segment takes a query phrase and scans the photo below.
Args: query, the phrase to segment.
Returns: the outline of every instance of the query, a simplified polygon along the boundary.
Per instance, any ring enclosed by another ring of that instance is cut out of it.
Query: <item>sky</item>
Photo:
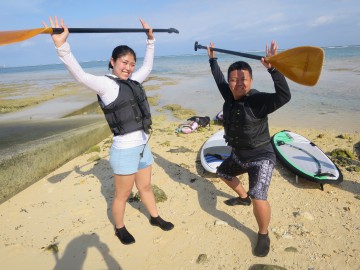
[[[331,46],[360,45],[360,0],[246,0],[184,0],[180,1],[160,0],[135,0],[131,1],[111,0],[96,1],[74,0],[49,1],[45,0],[0,0],[0,31],[24,30],[43,27],[42,21],[48,22],[49,15],[64,18],[67,27],[102,28],[142,28],[138,18],[141,18],[154,28],[177,28],[180,34],[155,33],[156,43],[155,56],[161,56],[206,53],[204,49],[195,53],[194,48],[195,40],[205,46],[212,40],[217,48],[238,51],[251,51],[264,50],[266,43],[276,40],[280,49],[287,49],[303,45],[324,47]],[[142,33],[118,33],[116,34],[70,34],[68,41],[76,58],[80,61],[108,60],[114,47],[124,43],[133,48],[139,57],[144,56],[146,35]],[[17,66],[28,66],[59,63],[50,35],[42,34],[22,42],[0,46],[0,67]]]

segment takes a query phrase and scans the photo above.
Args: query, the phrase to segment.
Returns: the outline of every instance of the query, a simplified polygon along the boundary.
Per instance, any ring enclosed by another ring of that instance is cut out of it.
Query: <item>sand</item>
[[[297,184],[294,175],[277,162],[269,192],[269,199],[272,209],[272,217],[270,225],[271,250],[267,257],[259,258],[251,254],[256,241],[257,225],[250,206],[227,206],[222,201],[235,195],[220,179],[202,169],[199,159],[199,151],[203,142],[222,127],[216,125],[188,134],[176,135],[174,131],[179,122],[157,121],[150,142],[155,160],[153,167],[152,183],[160,187],[167,194],[167,200],[158,204],[159,213],[164,219],[172,221],[176,227],[167,233],[149,224],[147,212],[141,202],[128,203],[124,223],[136,239],[136,244],[123,246],[114,235],[110,206],[113,196],[113,185],[108,153],[111,140],[111,136],[100,143],[100,152],[86,153],[72,160],[7,201],[0,205],[1,232],[0,237],[0,257],[2,269],[211,269],[255,269],[254,265],[273,265],[290,269],[360,269],[360,173],[350,172],[341,167],[345,180],[339,185],[324,185],[324,191],[320,190],[319,185],[300,178]],[[339,147],[353,151],[354,145],[360,141],[360,133],[348,134],[352,139],[335,138],[341,133],[309,130],[294,130],[314,141],[325,153]],[[242,180],[247,188],[247,177],[243,176]],[[271,128],[272,134],[282,128]]]

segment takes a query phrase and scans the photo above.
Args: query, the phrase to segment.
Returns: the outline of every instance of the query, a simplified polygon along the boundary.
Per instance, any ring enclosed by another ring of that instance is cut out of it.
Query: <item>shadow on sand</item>
[[[94,248],[102,255],[104,263],[107,265],[106,269],[122,269],[115,259],[109,254],[109,248],[105,243],[101,242],[99,236],[95,233],[91,234],[85,234],[75,238],[68,244],[63,255],[60,259],[57,252],[53,252],[56,261],[56,265],[53,270],[61,270],[66,269],[79,270],[83,269],[84,265],[87,255],[89,249]]]
[[[187,185],[195,191],[197,192],[198,201],[200,206],[202,210],[219,220],[221,220],[227,223],[231,226],[239,230],[245,234],[249,239],[254,247],[257,237],[257,233],[252,230],[241,223],[233,217],[227,213],[217,209],[216,207],[217,201],[218,196],[228,197],[230,198],[229,194],[223,192],[218,190],[213,183],[196,174],[191,173],[188,169],[184,168],[179,165],[168,160],[164,158],[158,154],[153,152],[153,154],[155,161],[159,166],[165,170],[170,179],[176,182]],[[186,178],[183,177],[185,174]]]
[[[320,189],[320,184],[303,178],[299,176],[298,178],[298,182],[296,182],[296,175],[281,164],[282,163],[278,160],[275,168],[280,174],[283,179],[285,179],[291,184],[297,188],[302,189],[314,189],[312,190]],[[326,185],[330,185],[335,188],[343,190],[353,194],[356,195],[360,194],[360,183],[357,182],[350,179],[343,179],[343,181],[337,184],[323,184],[324,191],[326,191]],[[341,167],[339,171],[342,171],[346,169]]]

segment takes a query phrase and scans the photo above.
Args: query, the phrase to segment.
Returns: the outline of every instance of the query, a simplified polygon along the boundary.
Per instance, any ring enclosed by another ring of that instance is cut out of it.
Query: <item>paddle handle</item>
[[[260,60],[265,57],[260,56],[246,53],[239,52],[222,49],[209,47],[211,51],[215,51],[224,53],[229,54],[240,56],[253,59]],[[195,51],[197,51],[197,49],[208,49],[206,48],[208,47],[200,45],[196,40],[194,47]]]
[[[119,33],[148,32],[149,30],[150,29],[136,28],[68,28],[70,33]],[[178,30],[174,28],[162,29],[155,29],[157,28],[153,29],[153,32],[161,32],[174,33],[179,34]],[[60,34],[64,31],[63,28],[52,28],[52,33],[56,34]]]

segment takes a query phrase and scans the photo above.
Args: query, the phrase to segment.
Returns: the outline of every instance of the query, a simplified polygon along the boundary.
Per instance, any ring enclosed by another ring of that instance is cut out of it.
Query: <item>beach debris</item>
[[[153,238],[153,243],[156,244],[160,243],[163,238],[164,237],[158,237],[154,239]]]
[[[207,255],[205,254],[200,254],[197,259],[196,262],[198,264],[202,263],[206,263],[208,260]]]
[[[175,153],[181,153],[192,152],[192,150],[186,147],[182,146],[180,147],[175,149],[171,149],[166,152]]]
[[[169,147],[170,145],[170,141],[166,140],[168,141],[163,141],[165,142],[159,144],[162,146],[164,146]]]
[[[19,225],[15,227],[15,230],[19,230],[20,228],[25,227],[23,225]]]
[[[351,141],[352,139],[352,137],[346,134],[341,134],[337,136],[336,137],[336,138],[345,139]]]
[[[303,212],[295,211],[297,212],[293,212],[293,216],[296,217],[300,217],[304,218],[308,220],[314,220],[314,216],[311,213],[307,212]]]
[[[49,245],[45,248],[46,251],[50,251],[54,253],[55,254],[57,254],[59,252],[58,243],[54,243]]]
[[[128,199],[129,204],[130,203],[133,202],[137,202],[141,201],[140,196],[138,192],[137,192],[135,195],[132,191]]]
[[[251,266],[250,266],[249,270],[286,270],[288,269],[280,266],[275,265],[259,264],[255,264]]]
[[[291,224],[287,226],[279,227],[272,228],[272,232],[273,232],[277,239],[292,239],[299,236],[304,237],[308,236],[312,234],[302,223],[299,223],[295,224]]]
[[[228,223],[222,220],[216,220],[214,223],[215,226],[228,226]]]

